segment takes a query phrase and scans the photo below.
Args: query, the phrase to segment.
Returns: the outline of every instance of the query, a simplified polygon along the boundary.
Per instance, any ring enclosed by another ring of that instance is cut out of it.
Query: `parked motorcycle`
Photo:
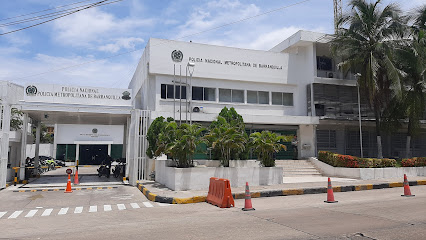
[[[103,160],[100,166],[97,170],[98,171],[98,175],[100,178],[103,174],[104,175],[108,178],[110,177],[110,173],[111,173],[110,169],[110,165],[106,165],[104,161]]]
[[[116,163],[113,170],[112,169],[113,173],[113,175],[116,179],[117,178],[121,176],[124,177],[125,165],[125,164],[122,160],[118,159],[115,161]]]

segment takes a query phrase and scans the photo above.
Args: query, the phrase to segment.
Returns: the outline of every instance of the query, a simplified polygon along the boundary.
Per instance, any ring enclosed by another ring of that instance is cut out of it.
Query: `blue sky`
[[[0,80],[9,81],[23,85],[27,83],[46,83],[121,88],[127,88],[143,50],[150,37],[161,38],[237,47],[262,50],[268,50],[300,29],[331,33],[333,29],[333,0],[312,0],[269,14],[211,31],[199,33],[209,29],[275,9],[301,2],[302,0],[201,0],[196,1],[184,0],[167,1],[163,0],[123,0],[123,1],[83,11],[36,27],[6,35],[0,36]],[[1,0],[0,15],[0,25],[19,19],[4,19],[68,4],[79,2],[84,0],[17,0],[13,1]],[[398,1],[382,0],[383,4],[398,2],[403,10],[407,11],[424,4],[426,0],[410,0]],[[30,24],[16,26],[0,27],[0,33],[10,31]],[[115,57],[111,56],[130,51],[134,52]],[[89,0],[79,5],[96,2],[96,0]],[[349,0],[343,0],[346,7]],[[68,68],[68,67],[81,64],[80,66]],[[185,37],[192,34],[197,34],[190,37]]]

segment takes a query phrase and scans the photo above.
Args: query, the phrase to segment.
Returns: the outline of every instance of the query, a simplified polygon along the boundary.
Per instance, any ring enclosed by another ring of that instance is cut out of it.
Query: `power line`
[[[13,19],[21,17],[35,14],[48,11],[53,10],[60,8],[62,8],[68,6],[74,5],[85,2],[92,1],[96,1],[94,0],[84,0],[86,1],[82,1],[70,4],[59,6],[52,8],[39,11],[25,14],[20,15],[12,17],[1,19],[0,20],[1,21],[10,20],[8,19]]]
[[[307,2],[312,1],[310,0],[303,0],[290,5],[288,5],[281,7],[262,13],[242,19],[225,24],[205,30],[192,34],[186,35],[182,37],[176,39],[176,40],[180,40],[185,38],[190,37],[221,28],[242,22],[251,19],[261,16],[265,15],[289,8]],[[117,54],[102,58],[77,64],[64,67],[55,69],[48,71],[35,74],[22,77],[13,79],[11,80],[18,80],[31,77],[42,75],[63,70],[81,66],[95,62],[112,58],[124,55],[135,52],[141,50],[143,50],[143,48],[139,48],[141,49],[136,49],[129,51]],[[156,45],[160,45],[164,43],[160,43]]]
[[[9,34],[20,31],[30,28],[47,23],[66,16],[79,12],[83,10],[89,9],[89,8],[101,6],[118,2],[124,0],[118,0],[111,2],[107,3],[103,3],[111,0],[104,0],[93,4],[92,4],[89,6],[71,12],[52,19],[35,24],[22,28],[10,31],[9,32],[1,33],[0,36]]]

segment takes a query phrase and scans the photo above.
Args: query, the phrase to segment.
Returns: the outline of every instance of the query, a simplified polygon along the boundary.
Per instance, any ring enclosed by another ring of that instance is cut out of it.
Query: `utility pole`
[[[338,22],[339,20],[342,16],[342,0],[333,0],[334,10],[334,22],[335,34],[336,34],[338,29],[337,28]]]

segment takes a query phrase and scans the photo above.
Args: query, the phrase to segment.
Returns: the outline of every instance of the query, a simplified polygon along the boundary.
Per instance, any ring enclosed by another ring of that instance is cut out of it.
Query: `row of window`
[[[161,99],[186,99],[186,86],[181,86],[177,85],[161,84]],[[225,89],[219,88],[219,102],[245,103],[244,94],[244,90],[230,89]],[[216,101],[216,88],[199,87],[193,86],[192,89],[192,100],[205,101]],[[270,95],[268,91],[253,91],[247,90],[247,103],[252,104],[270,104]],[[293,93],[272,92],[271,97],[272,97],[271,101],[272,105],[276,105],[293,106]]]

